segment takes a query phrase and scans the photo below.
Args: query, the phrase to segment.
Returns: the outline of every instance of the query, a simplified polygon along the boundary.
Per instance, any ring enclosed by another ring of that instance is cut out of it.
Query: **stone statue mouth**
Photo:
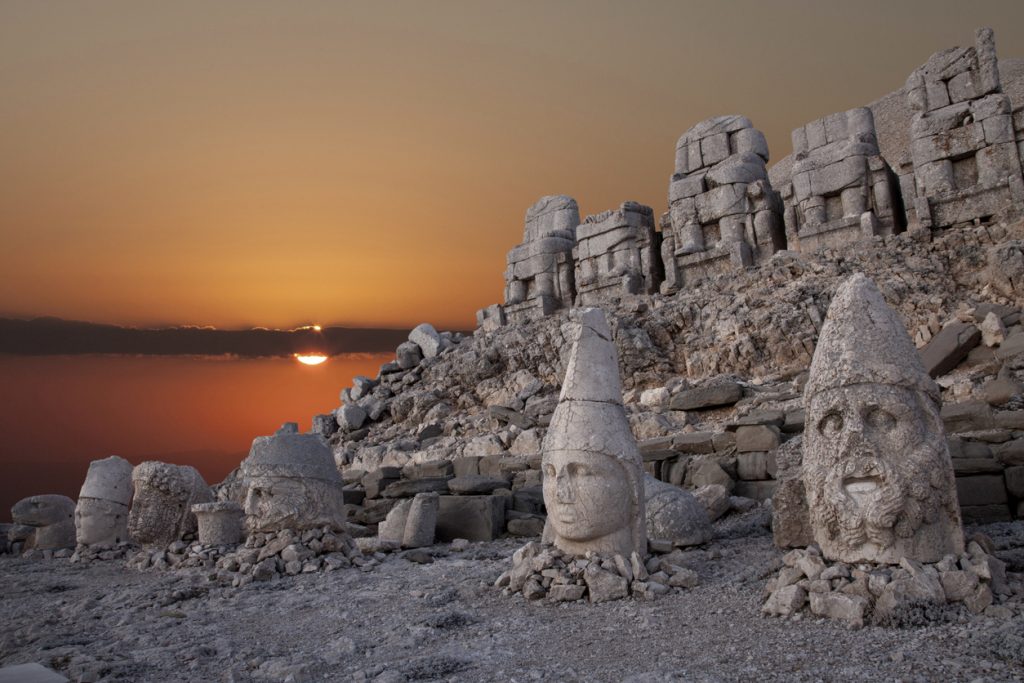
[[[882,481],[880,477],[876,476],[851,476],[843,479],[842,485],[845,492],[857,502],[860,503],[866,498],[872,495],[880,488]]]

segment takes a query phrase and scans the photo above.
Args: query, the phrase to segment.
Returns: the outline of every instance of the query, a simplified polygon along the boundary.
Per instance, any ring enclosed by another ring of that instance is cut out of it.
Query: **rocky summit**
[[[1023,680],[1024,664],[1024,71],[997,58],[993,30],[980,29],[969,46],[939,51],[907,76],[905,88],[877,102],[819,118],[793,131],[793,155],[770,167],[767,139],[745,115],[716,116],[690,125],[665,157],[672,166],[664,214],[632,201],[582,219],[574,198],[543,196],[526,211],[523,240],[507,254],[504,301],[480,310],[472,335],[417,325],[375,377],[359,377],[300,434],[294,422],[254,441],[251,453],[226,480],[210,487],[193,468],[110,459],[94,462],[77,503],[63,496],[33,495],[18,503],[0,537],[0,680],[150,681],[405,681],[420,680],[678,681],[773,680]]]

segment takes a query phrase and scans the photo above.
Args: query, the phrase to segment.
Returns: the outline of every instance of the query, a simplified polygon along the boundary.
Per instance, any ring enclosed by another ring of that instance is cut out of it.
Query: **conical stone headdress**
[[[901,319],[895,311],[887,305],[874,283],[862,273],[855,273],[841,285],[833,298],[820,334],[811,365],[805,400],[824,390],[860,384],[878,384],[903,387],[923,392],[938,406],[941,397],[938,388],[926,371]]]

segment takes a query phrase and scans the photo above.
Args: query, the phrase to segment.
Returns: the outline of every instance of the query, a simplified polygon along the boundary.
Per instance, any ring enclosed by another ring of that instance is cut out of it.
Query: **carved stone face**
[[[624,531],[629,534],[635,506],[634,495],[622,465],[607,455],[571,450],[559,450],[546,453],[544,459],[544,497],[548,515],[555,533],[558,537],[574,542],[592,541]]]
[[[185,531],[195,531],[194,516],[191,525],[187,524],[190,502],[187,495],[175,495],[161,488],[148,486],[135,480],[136,493],[129,516],[130,534],[134,540],[144,545],[167,545],[179,539]]]
[[[339,486],[313,478],[294,478],[270,476],[249,477],[244,507],[247,528],[254,532],[272,532],[287,528],[298,530],[328,525],[335,526],[343,524],[345,517],[343,499]]]
[[[75,513],[76,540],[78,544],[90,546],[95,545],[107,545],[112,546],[127,539],[128,507],[115,502],[99,499],[81,498],[78,502]]]
[[[813,396],[809,403],[803,467],[815,536],[827,556],[850,561],[896,561],[910,550],[918,551],[936,541],[930,533],[918,534],[918,530],[939,520],[957,501],[950,501],[948,456],[937,412],[918,391],[898,386],[875,384],[861,384],[825,390]]]

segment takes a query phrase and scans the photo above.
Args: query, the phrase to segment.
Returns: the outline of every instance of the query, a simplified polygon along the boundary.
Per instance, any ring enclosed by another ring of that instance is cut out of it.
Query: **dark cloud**
[[[149,329],[83,322],[44,317],[27,320],[0,318],[0,353],[23,355],[68,355],[91,354],[140,355],[176,355],[260,357],[290,356],[295,353],[323,353],[327,355],[346,353],[367,353],[392,351],[407,338],[408,330],[376,328],[324,327],[321,332],[310,328],[283,330],[261,328],[233,330],[189,326]]]

